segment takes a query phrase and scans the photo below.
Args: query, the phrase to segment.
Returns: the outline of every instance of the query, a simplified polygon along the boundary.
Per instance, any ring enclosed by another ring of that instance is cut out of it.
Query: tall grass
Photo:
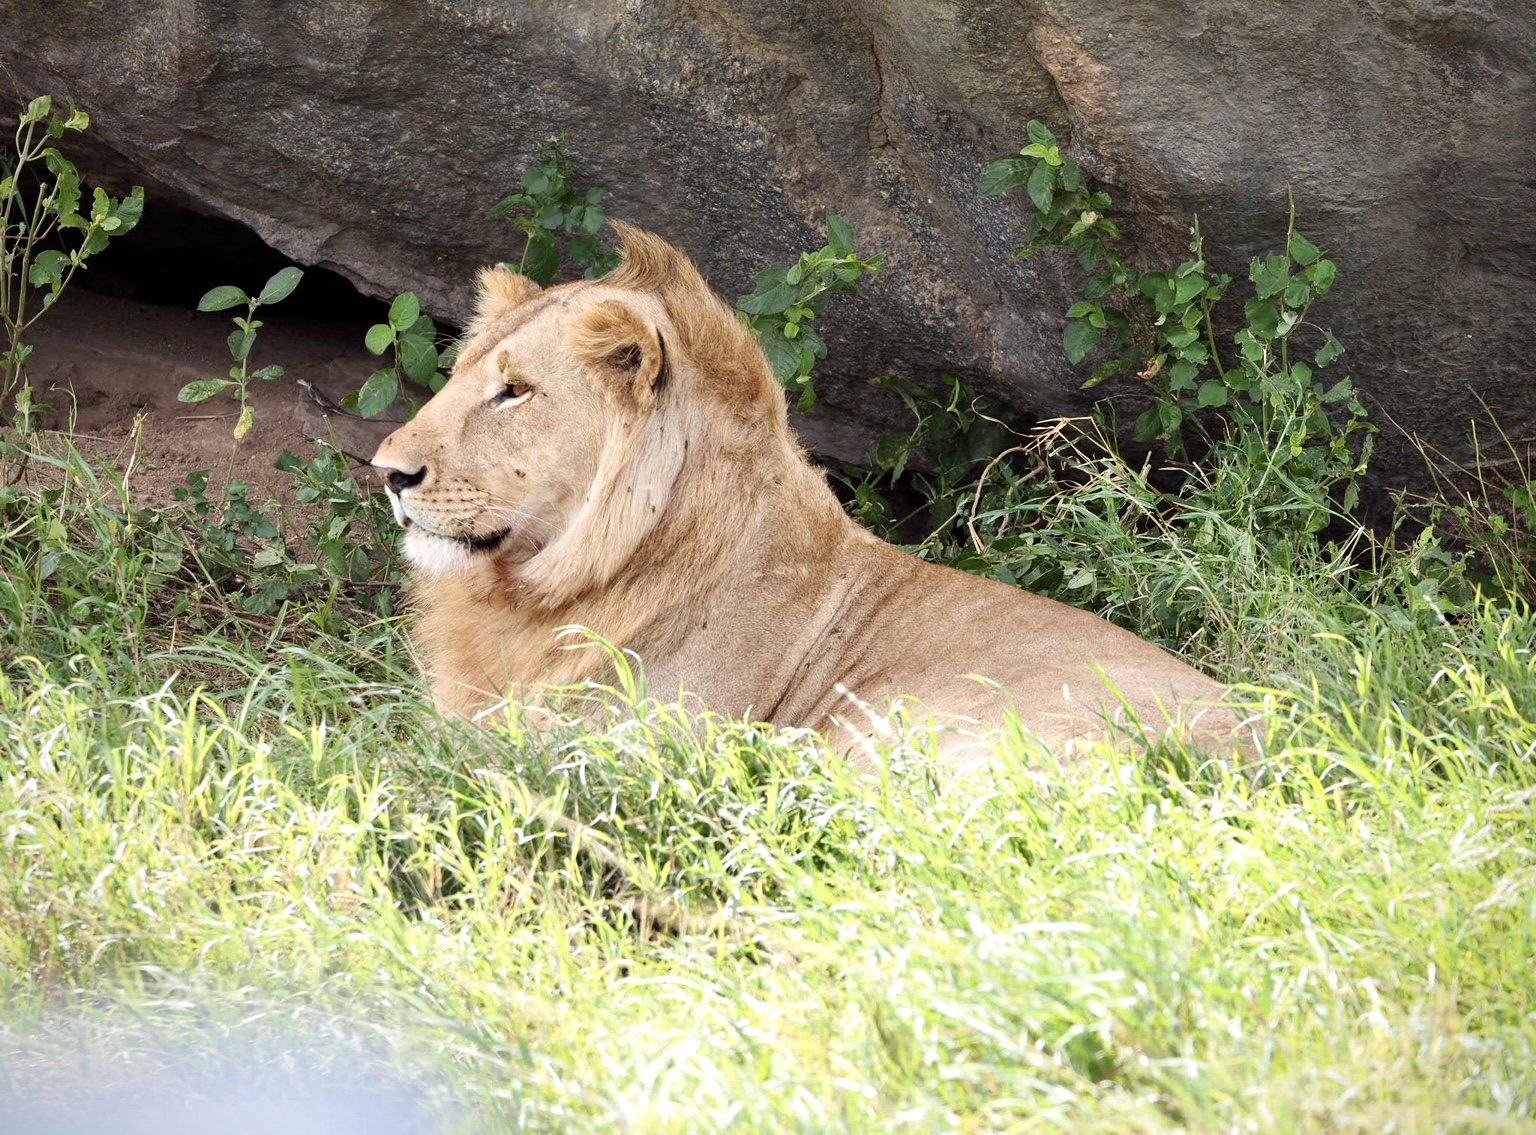
[[[55,496],[12,494],[0,507],[0,1094],[16,1128],[49,1117],[217,1114],[230,1099],[297,1098],[310,1120],[390,1100],[370,1130],[563,1131],[1411,1131],[1536,1129],[1536,701],[1531,614],[1520,602],[1452,596],[1421,563],[1436,547],[1277,555],[1245,540],[1240,512],[1209,497],[1149,537],[1131,469],[1109,463],[1040,499],[1028,532],[1094,564],[1093,602],[1121,621],[1180,640],[1192,656],[1247,687],[1268,734],[1263,763],[1243,767],[1172,748],[1134,756],[1105,751],[1068,766],[1004,731],[993,766],[960,781],[936,767],[919,732],[890,747],[885,775],[867,779],[821,751],[812,737],[686,713],[632,693],[611,722],[534,732],[516,719],[472,731],[434,720],[412,675],[398,620],[316,614],[318,597],[256,619],[198,577],[197,564],[154,562],[176,518],[138,511],[123,486],[67,457]]]

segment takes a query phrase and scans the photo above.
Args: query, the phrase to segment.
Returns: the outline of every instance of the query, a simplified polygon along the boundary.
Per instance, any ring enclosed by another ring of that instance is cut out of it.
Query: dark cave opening
[[[157,305],[194,308],[203,294],[217,286],[234,284],[254,296],[272,274],[294,262],[264,242],[255,232],[238,222],[196,212],[162,201],[150,201],[137,225],[90,259],[72,284],[104,296]],[[388,304],[362,294],[348,278],[323,267],[300,265],[305,276],[294,293],[266,313],[284,318],[355,324],[383,321]]]

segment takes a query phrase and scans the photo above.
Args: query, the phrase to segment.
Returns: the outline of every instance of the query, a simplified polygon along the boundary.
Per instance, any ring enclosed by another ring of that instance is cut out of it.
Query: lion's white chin
[[[430,533],[414,527],[406,530],[403,543],[403,552],[414,569],[426,575],[447,575],[469,570],[475,553],[458,541]]]

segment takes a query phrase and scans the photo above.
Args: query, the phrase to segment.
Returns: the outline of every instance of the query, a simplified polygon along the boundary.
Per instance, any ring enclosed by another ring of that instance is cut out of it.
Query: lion
[[[385,439],[372,461],[385,480],[411,568],[416,642],[440,709],[465,717],[542,688],[598,679],[608,662],[602,651],[571,649],[562,632],[576,624],[642,660],[649,690],[676,691],[719,714],[814,730],[857,761],[886,730],[885,710],[895,701],[941,726],[940,748],[952,754],[987,751],[986,732],[1013,714],[1030,737],[1055,748],[1122,735],[1128,723],[1141,732],[1227,737],[1237,724],[1219,684],[1164,650],[1089,613],[1011,586],[919,560],[882,541],[851,519],[789,430],[786,398],[751,331],[710,288],[687,257],[655,234],[616,222],[623,262],[606,276],[542,289],[503,267],[481,271],[478,307],[448,382],[412,419]]]

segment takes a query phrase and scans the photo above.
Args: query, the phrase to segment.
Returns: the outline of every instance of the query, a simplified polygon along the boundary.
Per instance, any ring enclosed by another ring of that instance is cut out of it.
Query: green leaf
[[[550,187],[550,176],[547,170],[538,166],[533,166],[525,170],[521,177],[521,184],[524,192],[530,195],[541,195]]]
[[[772,328],[760,334],[760,341],[765,355],[777,381],[786,386],[790,386],[792,381],[799,372],[801,358],[799,349],[776,328]]]
[[[1344,353],[1345,348],[1329,329],[1324,331],[1325,340],[1324,345],[1315,355],[1315,362],[1320,367],[1326,366]]]
[[[303,277],[303,271],[296,267],[290,266],[282,269],[269,278],[258,297],[258,304],[272,304],[280,301],[291,294]]]
[[[1044,146],[1056,145],[1056,140],[1052,132],[1040,120],[1032,119],[1026,123],[1026,133],[1031,143]]]
[[[381,413],[393,403],[399,394],[399,380],[397,372],[393,369],[384,369],[372,373],[358,393],[357,404],[357,412],[366,418],[372,418]]]
[[[1201,384],[1197,394],[1198,404],[1203,407],[1222,407],[1227,405],[1229,393],[1225,384],[1216,379],[1210,379]]]
[[[781,313],[794,306],[799,294],[799,288],[783,280],[765,289],[761,286],[750,295],[741,297],[736,305],[738,310],[754,316]]]
[[[1283,295],[1284,303],[1293,308],[1300,308],[1305,306],[1311,297],[1311,291],[1306,280],[1296,278],[1285,289]]]
[[[1101,329],[1093,327],[1086,319],[1076,319],[1068,322],[1063,334],[1063,349],[1069,361],[1075,365],[1081,362],[1099,341],[1103,334]]]
[[[249,302],[249,297],[238,287],[226,285],[213,288],[202,296],[197,305],[199,311],[212,312],[224,310]]]
[[[1250,277],[1255,286],[1258,297],[1264,299],[1280,294],[1290,281],[1290,259],[1286,256],[1272,253],[1261,259],[1256,257],[1250,266]]]
[[[559,269],[561,257],[558,241],[554,237],[542,234],[529,237],[523,264],[524,273],[531,279],[542,286],[548,284]]]
[[[399,355],[401,367],[410,378],[419,383],[424,383],[436,370],[440,358],[431,337],[412,335],[401,339],[399,343]]]
[[[1195,365],[1187,361],[1180,360],[1169,369],[1169,389],[1175,391],[1192,389],[1194,385],[1194,379],[1197,375],[1198,371]]]
[[[177,395],[178,401],[186,403],[197,403],[212,397],[236,383],[225,379],[204,379],[191,382],[183,386]]]
[[[42,95],[31,100],[21,117],[20,122],[23,126],[39,122],[46,118],[52,109],[52,100],[50,95]]]
[[[286,551],[281,543],[271,543],[262,548],[252,556],[251,563],[252,567],[259,570],[265,570],[282,565],[286,558]]]
[[[582,219],[582,227],[589,235],[594,235],[601,230],[607,219],[607,215],[604,210],[592,205],[585,207]]]
[[[828,245],[837,257],[846,257],[853,254],[855,242],[855,235],[851,226],[842,218],[836,215],[828,215],[827,222]]]
[[[1038,210],[1044,213],[1050,211],[1054,199],[1055,171],[1048,163],[1041,161],[1035,165],[1029,176],[1026,188],[1029,195]]]
[[[1355,395],[1351,380],[1346,377],[1335,384],[1322,395],[1322,402],[1331,404],[1343,401]]]
[[[62,278],[65,271],[69,266],[69,258],[58,250],[48,249],[39,253],[29,268],[28,275],[29,282],[35,287],[49,286],[56,292],[62,284]]]
[[[78,209],[80,198],[79,178],[74,169],[70,168],[57,172],[52,208],[53,212],[61,218],[61,222],[66,220],[73,221],[78,218]],[[143,191],[139,190],[141,201]],[[73,223],[65,227],[75,227]]]
[[[1065,316],[1070,319],[1082,318],[1101,310],[1099,305],[1089,301],[1078,301],[1071,306]]]
[[[285,372],[285,367],[276,364],[262,367],[252,372],[249,377],[253,379],[264,380],[272,380],[281,377]]]
[[[982,196],[996,196],[1022,183],[1028,178],[1031,163],[1021,158],[1012,156],[991,161],[984,169],[978,184],[978,193]]]
[[[1257,338],[1266,340],[1274,337],[1278,329],[1279,313],[1275,305],[1269,300],[1256,297],[1248,301],[1245,307],[1245,314],[1250,332]]]
[[[1114,375],[1124,371],[1127,367],[1130,358],[1123,354],[1106,361],[1094,369],[1086,380],[1081,384],[1080,389],[1085,390],[1091,389]]]
[[[113,215],[119,223],[114,235],[120,236],[125,234],[136,226],[142,216],[144,208],[144,192],[142,187],[134,186],[128,196],[121,200],[114,209]]]
[[[1337,272],[1336,265],[1330,260],[1323,259],[1318,261],[1307,269],[1306,273],[1308,281],[1317,295],[1323,295],[1330,289],[1336,277]]]
[[[246,360],[257,338],[256,332],[252,330],[234,330],[228,337],[227,341],[229,350],[233,359],[238,363]]]
[[[1160,422],[1156,408],[1151,408],[1141,414],[1137,419],[1133,428],[1133,437],[1136,442],[1147,443],[1156,439],[1160,432]]]
[[[1176,283],[1174,301],[1175,306],[1183,306],[1191,302],[1205,290],[1207,283],[1202,276],[1195,274],[1178,278]]]
[[[377,324],[370,327],[365,337],[365,345],[371,354],[382,355],[396,341],[396,334],[394,328],[387,324]]]
[[[1319,248],[1299,232],[1293,232],[1288,243],[1288,251],[1291,257],[1299,265],[1304,267],[1311,264],[1318,259],[1321,253]]]
[[[407,291],[396,296],[389,309],[388,318],[389,326],[399,333],[410,329],[420,316],[420,303],[414,292]]]

